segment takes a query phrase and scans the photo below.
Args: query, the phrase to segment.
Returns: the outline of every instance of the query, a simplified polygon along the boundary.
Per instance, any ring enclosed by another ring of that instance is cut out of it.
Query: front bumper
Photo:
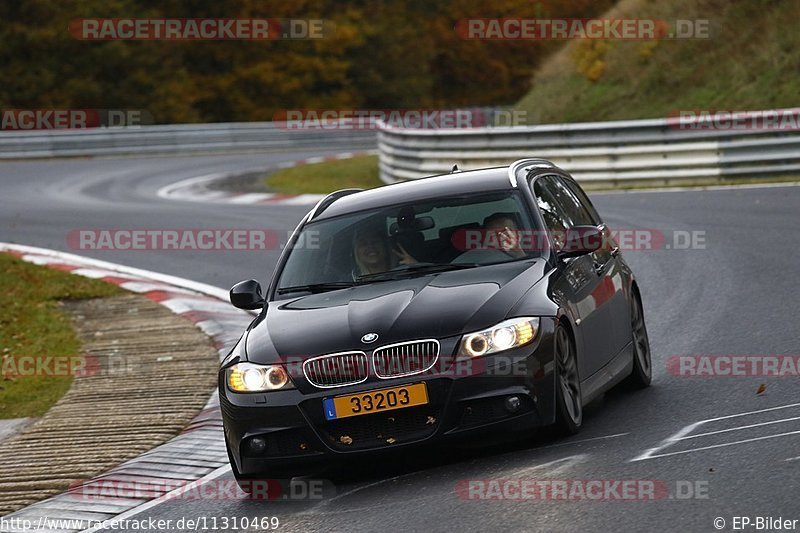
[[[224,378],[225,371],[220,372],[220,402],[229,453],[238,473],[243,476],[267,475],[282,476],[309,474],[338,459],[360,454],[371,455],[401,448],[464,438],[482,433],[532,429],[553,423],[555,415],[554,342],[555,319],[542,317],[537,338],[530,345],[463,364],[454,360],[458,338],[441,340],[442,354],[449,353],[449,359],[428,372],[400,378],[378,380],[372,377],[363,383],[332,389],[313,389],[309,384],[296,382],[298,389],[262,393],[237,394],[228,391]],[[323,398],[422,382],[426,382],[429,404],[328,421],[323,412]],[[260,436],[266,443],[266,449],[255,454],[248,445],[249,439]],[[519,407],[511,412],[504,403],[509,396],[519,397]]]

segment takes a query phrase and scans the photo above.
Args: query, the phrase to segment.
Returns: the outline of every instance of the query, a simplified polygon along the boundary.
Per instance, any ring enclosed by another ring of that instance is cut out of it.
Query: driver
[[[496,232],[500,248],[502,251],[515,258],[520,258],[525,256],[525,251],[521,248],[519,238],[519,226],[516,221],[515,213],[507,212],[509,213],[495,213],[489,216],[484,219],[483,226],[487,232]]]

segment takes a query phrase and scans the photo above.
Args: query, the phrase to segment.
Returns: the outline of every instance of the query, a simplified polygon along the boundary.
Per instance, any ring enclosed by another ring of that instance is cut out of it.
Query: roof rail
[[[509,165],[508,172],[509,179],[513,187],[517,187],[517,172],[521,169],[525,168],[527,170],[526,175],[535,168],[555,168],[555,165],[551,162],[547,160],[539,158],[527,158],[518,160]]]
[[[311,210],[308,216],[308,220],[311,220],[321,213],[335,201],[340,198],[348,195],[363,191],[363,188],[351,188],[347,189],[343,189],[332,192],[319,201]]]

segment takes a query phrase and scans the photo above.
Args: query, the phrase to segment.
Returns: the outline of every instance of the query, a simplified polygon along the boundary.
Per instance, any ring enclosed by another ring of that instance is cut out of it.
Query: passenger
[[[388,240],[377,227],[366,227],[356,230],[354,237],[354,253],[356,268],[355,277],[362,275],[378,273],[388,271],[391,267],[391,260],[389,249]]]
[[[403,265],[416,264],[417,260],[398,242],[394,247],[390,247],[388,239],[378,227],[371,225],[356,230],[354,236],[354,254],[356,266],[355,278],[362,275],[386,272],[398,264]]]

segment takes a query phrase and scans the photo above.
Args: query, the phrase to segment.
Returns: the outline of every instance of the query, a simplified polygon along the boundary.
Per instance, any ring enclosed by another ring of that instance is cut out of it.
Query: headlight
[[[464,335],[461,341],[459,349],[459,355],[473,358],[500,352],[528,344],[535,338],[539,325],[539,317],[519,317],[502,322],[488,329]]]
[[[227,383],[230,390],[234,392],[260,392],[292,388],[293,386],[286,371],[283,366],[277,365],[272,365],[268,366],[249,363],[240,363],[227,368]]]

